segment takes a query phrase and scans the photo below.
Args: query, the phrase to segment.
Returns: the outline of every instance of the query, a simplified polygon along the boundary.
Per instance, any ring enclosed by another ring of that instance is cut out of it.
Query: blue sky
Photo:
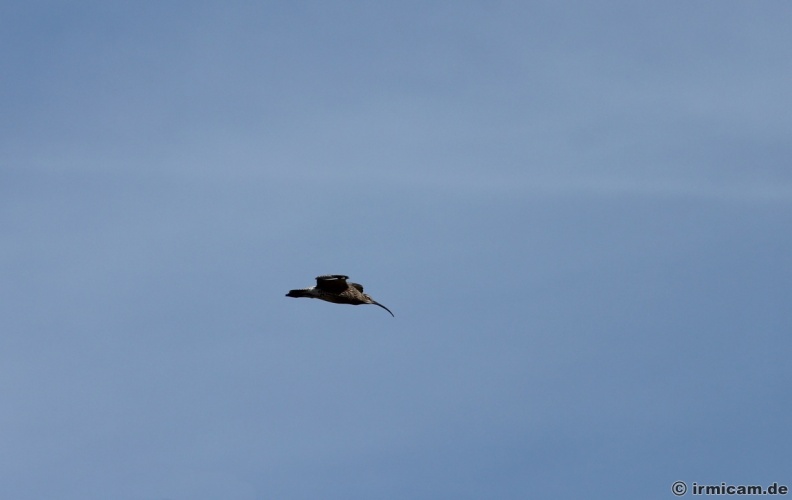
[[[672,498],[671,483],[792,484],[789,448],[792,256],[792,6],[785,2],[151,2],[31,1],[0,4],[0,399],[0,497],[17,499],[412,498]],[[345,273],[394,312],[283,297],[288,290],[312,285],[315,275]]]

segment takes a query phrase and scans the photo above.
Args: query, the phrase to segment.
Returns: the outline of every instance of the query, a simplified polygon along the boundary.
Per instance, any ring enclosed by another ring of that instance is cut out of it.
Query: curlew
[[[388,308],[372,299],[369,295],[363,293],[363,286],[356,283],[347,283],[348,276],[342,275],[323,275],[316,278],[316,286],[303,289],[290,290],[286,295],[287,297],[300,298],[304,297],[320,299],[331,303],[356,305],[367,304],[373,304],[383,308],[395,317]]]

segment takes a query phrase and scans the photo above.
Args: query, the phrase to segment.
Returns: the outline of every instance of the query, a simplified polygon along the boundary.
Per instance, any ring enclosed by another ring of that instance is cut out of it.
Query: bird
[[[349,283],[346,281],[350,277],[343,275],[324,275],[316,277],[316,286],[308,288],[291,290],[286,294],[287,297],[298,298],[314,298],[333,303],[357,305],[366,304],[372,304],[381,307],[387,311],[394,317],[395,316],[388,308],[374,300],[368,295],[363,292],[363,286],[356,283]]]

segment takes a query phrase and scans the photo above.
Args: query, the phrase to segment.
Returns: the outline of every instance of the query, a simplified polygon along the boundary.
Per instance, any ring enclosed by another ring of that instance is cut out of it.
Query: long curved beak
[[[395,317],[395,316],[388,308],[381,304],[377,302],[372,300],[372,304],[376,305],[383,308],[391,314],[391,316]]]

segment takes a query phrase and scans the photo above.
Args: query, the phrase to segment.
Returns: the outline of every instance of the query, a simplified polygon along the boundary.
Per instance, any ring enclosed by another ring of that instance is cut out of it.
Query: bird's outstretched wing
[[[316,277],[317,284],[316,287],[317,289],[331,293],[339,293],[347,289],[348,287],[346,280],[349,276],[341,275],[323,275]]]

